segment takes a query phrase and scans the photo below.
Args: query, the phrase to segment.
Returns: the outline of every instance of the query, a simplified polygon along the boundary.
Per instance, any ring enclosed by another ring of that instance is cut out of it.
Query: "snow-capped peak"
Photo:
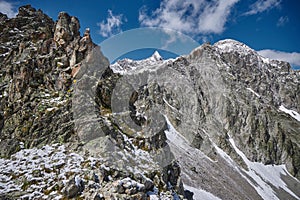
[[[156,51],[152,54],[152,56],[147,59],[149,59],[155,61],[162,61],[163,59],[159,53],[160,52]]]
[[[226,40],[221,40],[215,43],[213,46],[218,48],[222,53],[237,52],[242,55],[253,54],[253,53],[256,54],[256,52],[248,46],[238,41],[231,39],[224,39]]]
[[[250,58],[250,62],[261,65],[265,64],[275,66],[275,67],[278,66],[278,61],[269,59],[264,57],[261,55],[256,51],[245,44],[235,40],[231,39],[225,39],[217,42],[212,46],[215,47],[218,52],[223,53],[236,53],[241,57],[243,58],[248,57],[249,60]]]
[[[138,68],[142,68],[152,66],[154,65],[163,63],[164,61],[162,57],[158,52],[159,51],[155,51],[150,57],[142,60],[133,60],[125,58],[126,59],[120,60],[110,66],[111,69],[116,73],[118,73],[123,74],[136,69]]]

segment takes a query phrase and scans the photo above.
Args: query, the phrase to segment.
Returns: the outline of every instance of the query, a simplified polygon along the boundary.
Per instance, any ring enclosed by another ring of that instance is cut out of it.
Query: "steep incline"
[[[28,6],[20,7],[17,18],[8,19],[4,14],[0,15],[0,154],[0,165],[4,166],[0,173],[0,199],[61,199],[65,198],[90,199],[253,199],[300,199],[300,114],[300,72],[293,71],[288,63],[263,58],[245,44],[232,40],[222,40],[213,45],[205,44],[195,49],[188,55],[164,61],[157,51],[148,59],[137,61],[127,59],[121,60],[111,66],[98,47],[92,43],[88,30],[80,37],[78,19],[61,12],[56,23],[40,11]]]
[[[183,182],[196,188],[201,188],[223,198],[244,199],[256,199],[297,198],[297,190],[299,183],[289,176],[287,171],[299,179],[299,141],[300,123],[298,117],[300,112],[299,108],[300,78],[296,71],[293,71],[288,63],[264,58],[244,44],[231,40],[222,40],[211,46],[206,44],[199,47],[185,57],[180,57],[175,60],[160,61],[155,64],[149,64],[145,61],[134,61],[137,65],[127,68],[119,73],[131,80],[138,76],[143,77],[146,81],[130,81],[137,92],[131,112],[135,113],[149,120],[148,112],[150,107],[156,106],[176,132],[175,136],[168,132],[167,136],[171,150],[182,168],[183,176]],[[114,70],[121,63],[125,66],[130,66],[133,61],[123,60],[111,66]],[[294,193],[288,188],[295,184]]]

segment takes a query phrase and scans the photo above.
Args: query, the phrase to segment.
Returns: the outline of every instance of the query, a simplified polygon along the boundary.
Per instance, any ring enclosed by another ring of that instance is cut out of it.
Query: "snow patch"
[[[256,182],[254,183],[249,179],[246,177],[241,173],[242,176],[246,178],[246,179],[256,190],[259,195],[264,199],[278,199],[275,192],[269,184],[271,184],[277,188],[281,188],[290,194],[298,199],[297,195],[296,195],[289,189],[285,183],[281,178],[281,175],[287,175],[288,173],[284,165],[265,165],[261,163],[255,162],[250,161],[241,150],[239,150],[235,144],[234,140],[231,138],[229,138],[229,141],[235,150],[241,157],[249,168],[249,171],[244,171]]]
[[[51,108],[47,108],[46,111],[50,112],[54,111],[58,109],[57,107],[53,107]]]
[[[158,189],[155,187],[154,186],[153,191],[148,191],[147,194],[150,198],[150,200],[160,200],[158,193]]]
[[[285,108],[282,104],[279,108],[279,110],[288,114],[295,119],[300,122],[300,114],[293,110],[292,110]]]
[[[180,149],[186,151],[192,152],[195,150],[190,146],[190,142],[184,137],[179,133],[177,131],[170,122],[168,118],[165,115],[165,118],[167,122],[168,130],[165,131],[166,135],[168,140],[174,144]]]
[[[48,144],[40,149],[35,148],[31,149],[24,149],[12,155],[10,159],[0,159],[0,165],[2,168],[0,172],[0,182],[1,194],[6,194],[15,191],[23,191],[27,193],[22,196],[22,199],[42,199],[42,197],[45,199],[55,199],[61,199],[61,195],[57,193],[52,192],[48,195],[38,192],[43,188],[48,188],[53,186],[58,181],[66,182],[70,173],[74,174],[81,173],[88,170],[86,169],[82,169],[81,165],[84,160],[81,155],[74,153],[69,153],[66,151],[64,146],[59,146],[57,143],[50,146]],[[24,178],[26,178],[27,182],[31,183],[25,191],[22,187]],[[81,185],[82,180],[77,174],[75,177],[75,182],[77,186]],[[34,174],[38,173],[38,175]]]
[[[150,196],[149,194],[150,200],[159,200],[160,198],[158,196],[154,194],[150,194]]]
[[[261,96],[250,88],[245,88],[254,94],[259,98],[261,97]]]
[[[80,177],[77,175],[75,177],[75,185],[79,187],[81,186],[81,181],[82,181]]]
[[[264,58],[266,57],[261,56],[262,61],[267,64],[270,64],[270,59],[268,58]]]
[[[184,188],[194,193],[193,198],[195,200],[221,200],[221,199],[208,192],[204,190],[195,188],[184,184]]]
[[[230,39],[224,39],[226,40],[222,40],[215,43],[214,46],[218,48],[219,50],[220,51],[224,53],[237,52],[242,55],[255,54],[255,51],[246,45],[240,42]]]
[[[0,57],[4,57],[8,55],[9,55],[10,52],[5,52],[7,53],[0,54]]]

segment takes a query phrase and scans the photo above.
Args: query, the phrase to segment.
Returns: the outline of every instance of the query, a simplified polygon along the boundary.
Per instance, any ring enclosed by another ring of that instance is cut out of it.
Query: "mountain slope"
[[[258,55],[255,51],[243,44],[232,40],[223,40],[211,46],[206,44],[194,50],[190,55],[178,58],[174,61],[159,63],[155,66],[148,67],[150,75],[156,66],[155,78],[145,76],[145,66],[142,70],[137,67],[121,72],[129,77],[128,79],[133,79],[135,74],[148,78],[148,84],[146,89],[139,90],[139,96],[134,104],[137,113],[145,113],[145,108],[151,103],[161,105],[160,109],[172,122],[179,135],[187,140],[188,145],[180,146],[180,141],[172,142],[173,137],[166,136],[171,142],[171,149],[182,168],[183,174],[183,182],[213,193],[217,192],[223,199],[230,191],[230,197],[236,199],[275,199],[278,194],[280,198],[298,198],[299,194],[293,192],[287,187],[295,184],[298,189],[299,183],[292,178],[285,179],[288,183],[280,182],[282,177],[289,177],[289,172],[299,179],[299,121],[297,117],[299,112],[299,74],[291,69],[288,63],[266,59]],[[227,164],[220,160],[219,155],[227,160]],[[233,174],[227,172],[238,166],[239,170],[233,170]],[[175,81],[166,78],[165,73],[172,77]],[[145,93],[154,95],[151,97],[144,97]],[[178,96],[177,90],[185,93]],[[222,162],[221,166],[213,162]],[[262,187],[266,183],[271,186]],[[267,172],[273,174],[268,177]],[[222,185],[225,181],[229,185]],[[196,149],[201,150],[198,154]],[[132,85],[137,83],[132,81]],[[256,187],[257,183],[261,187]],[[220,188],[216,192],[215,188]]]
[[[17,18],[7,19],[6,15],[1,15],[0,93],[1,97],[0,118],[1,166],[5,166],[0,171],[0,197],[4,199],[34,199],[38,198],[55,199],[69,198],[90,199],[250,199],[300,199],[300,158],[299,138],[300,128],[299,116],[300,110],[300,72],[293,71],[288,63],[263,58],[245,44],[232,40],[222,40],[213,45],[205,44],[195,49],[188,55],[164,61],[156,51],[149,59],[137,61],[124,59],[110,66],[108,61],[102,54],[99,47],[92,43],[88,30],[80,37],[78,19],[65,13],[60,13],[57,22],[53,22],[49,17],[29,6],[20,7]]]

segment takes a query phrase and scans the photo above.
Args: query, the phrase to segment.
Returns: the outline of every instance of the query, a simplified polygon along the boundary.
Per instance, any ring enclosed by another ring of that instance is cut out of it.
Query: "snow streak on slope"
[[[259,98],[260,98],[260,95],[250,88],[245,88],[248,90],[253,93],[253,94]]]
[[[279,110],[284,112],[288,114],[295,119],[300,122],[300,114],[295,111],[291,110],[290,110],[286,108],[282,105],[279,107]]]
[[[293,196],[297,199],[299,199],[287,186],[281,178],[281,175],[286,175],[288,174],[286,169],[284,165],[271,166],[262,164],[263,163],[252,162],[246,157],[244,153],[237,148],[233,139],[231,137],[229,140],[231,144],[235,150],[242,158],[247,165],[249,169],[249,171],[245,171],[255,182],[254,184],[249,178],[245,177],[248,181],[256,190],[260,196],[264,199],[278,199],[275,192],[274,191],[270,185],[271,184],[277,188],[281,188]]]
[[[187,156],[194,158],[202,159],[203,158],[207,159],[213,162],[215,162],[207,156],[202,152],[200,150],[196,149],[190,145],[190,142],[176,130],[167,117],[166,115],[165,118],[167,122],[168,130],[165,131],[166,137],[167,135],[168,142],[171,148],[173,150],[172,148],[176,148],[176,152],[179,151]]]
[[[194,193],[193,198],[195,200],[221,200],[221,199],[208,192],[204,190],[195,188],[184,184],[184,188]]]
[[[198,159],[208,159],[213,162],[212,160],[200,151],[190,146],[190,144],[187,139],[178,132],[173,126],[170,122],[168,118],[165,116],[167,122],[168,130],[165,131],[168,141],[171,146],[171,150],[174,146],[180,151],[183,152],[187,152],[189,153],[184,155],[193,157],[193,159],[197,158]],[[219,198],[208,192],[204,190],[199,188],[195,188],[184,184],[184,188],[194,193],[193,198],[196,200],[220,200]]]
[[[185,151],[189,151],[189,152],[193,150],[191,146],[190,146],[188,141],[179,133],[176,130],[170,122],[168,118],[166,117],[167,124],[168,128],[165,132],[168,139],[171,143],[176,144],[177,148],[178,148]]]

